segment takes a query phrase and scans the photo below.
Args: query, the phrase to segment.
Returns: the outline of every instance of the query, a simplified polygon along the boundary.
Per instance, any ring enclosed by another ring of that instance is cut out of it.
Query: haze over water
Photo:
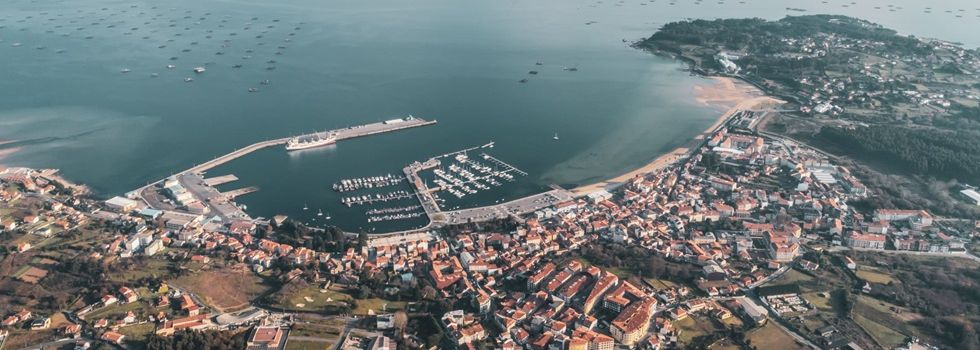
[[[332,214],[334,223],[348,230],[370,229],[362,214],[367,208],[346,209],[329,187],[340,178],[398,173],[406,163],[496,140],[491,154],[530,173],[527,177],[459,205],[479,205],[539,192],[551,184],[584,184],[622,174],[683,143],[712,123],[721,110],[696,104],[692,87],[709,82],[681,71],[682,64],[630,48],[623,42],[645,38],[666,22],[689,18],[760,17],[775,19],[787,15],[831,13],[862,17],[906,33],[961,42],[974,48],[980,45],[980,6],[972,1],[945,1],[941,4],[916,1],[760,1],[607,1],[561,0],[525,1],[380,0],[376,1],[190,1],[147,2],[94,0],[48,1],[6,0],[0,6],[0,140],[17,140],[0,148],[22,147],[3,164],[60,168],[66,177],[92,186],[100,196],[116,195],[259,140],[377,121],[410,114],[440,121],[436,126],[348,141],[333,147],[289,154],[280,148],[266,149],[212,170],[211,175],[234,174],[242,179],[223,188],[257,185],[261,190],[240,199],[256,217],[283,213],[309,221],[317,208]],[[417,220],[374,226],[382,230],[423,225]],[[192,67],[207,67],[205,74],[193,74]],[[809,10],[804,12],[786,10],[787,6]],[[578,67],[575,73],[561,67]]]

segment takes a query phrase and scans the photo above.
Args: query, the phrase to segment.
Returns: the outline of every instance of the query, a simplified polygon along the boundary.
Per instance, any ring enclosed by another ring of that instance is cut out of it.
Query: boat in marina
[[[306,135],[292,138],[287,141],[286,146],[287,151],[300,150],[307,149],[329,145],[336,143],[336,136],[332,134],[316,133],[318,134]]]

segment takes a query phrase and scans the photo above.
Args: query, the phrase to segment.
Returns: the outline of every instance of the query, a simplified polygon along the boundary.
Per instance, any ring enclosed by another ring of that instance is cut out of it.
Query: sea
[[[330,187],[341,179],[396,174],[411,162],[492,142],[495,146],[470,155],[474,159],[483,152],[527,173],[465,198],[445,195],[447,209],[486,205],[544,191],[552,185],[575,187],[629,172],[690,139],[715,121],[722,110],[695,102],[694,87],[712,82],[685,72],[683,63],[631,48],[630,43],[652,35],[661,25],[675,20],[750,17],[772,18],[819,13],[844,14],[872,20],[905,34],[950,40],[975,49],[980,43],[980,4],[967,0],[924,2],[913,0],[820,1],[748,0],[741,1],[597,0],[179,0],[163,1],[79,0],[3,0],[0,11],[0,151],[18,150],[0,161],[4,165],[59,169],[64,177],[90,186],[98,197],[115,196],[257,141],[414,115],[438,121],[438,125],[351,140],[315,150],[288,153],[282,148],[267,148],[208,171],[208,176],[235,174],[239,180],[220,186],[223,191],[254,185],[260,190],[237,198],[252,216],[269,218],[280,213],[313,226],[335,225],[349,231],[381,232],[425,226],[424,217],[370,222],[366,212],[372,209],[411,210],[413,199],[347,207],[340,198],[410,189],[406,184],[354,193],[338,193]]]

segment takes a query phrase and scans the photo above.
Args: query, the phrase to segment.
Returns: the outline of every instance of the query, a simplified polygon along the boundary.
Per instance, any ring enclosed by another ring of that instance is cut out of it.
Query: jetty
[[[380,122],[346,127],[338,129],[262,141],[240,148],[164,178],[127,193],[130,198],[139,199],[152,208],[162,209],[160,208],[171,209],[160,201],[160,191],[164,182],[168,179],[181,177],[185,175],[195,174],[200,175],[209,170],[259,150],[277,146],[284,146],[291,140],[299,138],[313,138],[319,135],[332,135],[338,141],[374,135],[436,124],[437,120],[427,120],[410,116],[406,118],[392,119]],[[233,174],[210,179],[206,181],[202,178],[198,186],[211,187],[238,180]],[[250,187],[226,193],[225,197],[230,198],[248,193],[254,192],[257,188]],[[208,203],[205,198],[198,198],[204,203]]]

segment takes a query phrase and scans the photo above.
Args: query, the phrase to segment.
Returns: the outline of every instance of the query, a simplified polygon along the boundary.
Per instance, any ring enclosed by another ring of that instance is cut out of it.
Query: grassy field
[[[357,307],[353,312],[354,314],[361,315],[366,315],[372,313],[380,313],[391,312],[405,309],[407,303],[403,301],[393,301],[377,298],[373,298],[369,299],[357,299]]]
[[[877,341],[884,346],[891,348],[903,344],[907,334],[917,333],[916,329],[908,325],[908,322],[920,318],[921,316],[902,307],[872,298],[861,294],[857,299],[852,312],[852,318]]]
[[[683,344],[690,344],[694,338],[711,334],[719,330],[712,321],[701,316],[692,316],[673,323],[674,327],[680,332],[679,334],[678,341]]]
[[[327,350],[333,348],[334,343],[330,342],[323,342],[303,340],[291,340],[287,342],[285,349],[288,350]]]
[[[814,278],[805,274],[794,269],[791,269],[785,273],[778,278],[766,284],[768,286],[786,285],[799,284],[805,284],[809,282],[813,281]]]
[[[635,275],[631,272],[617,267],[604,267],[600,265],[596,265],[603,269],[617,276],[621,279],[630,279]],[[589,267],[595,264],[588,260],[583,257],[579,257],[575,259],[575,260],[581,263],[585,267]]]
[[[324,311],[330,307],[337,307],[346,306],[348,302],[352,299],[350,295],[334,289],[335,288],[321,289],[315,285],[310,285],[306,287],[286,296],[285,302],[280,306],[286,309],[291,310]]]
[[[260,278],[247,269],[240,271],[234,271],[229,268],[219,268],[186,275],[169,282],[176,287],[189,290],[199,296],[218,312],[226,312],[238,310],[248,306],[251,301],[269,290],[269,286]]]
[[[751,346],[760,349],[802,350],[809,348],[799,344],[788,334],[770,321],[763,326],[749,332],[746,337]]]
[[[152,314],[152,309],[144,303],[138,301],[133,303],[121,304],[114,304],[94,311],[84,316],[86,320],[93,321],[104,318],[112,320],[121,319],[126,316],[127,312],[132,311],[136,314]]]
[[[678,286],[677,284],[668,280],[659,279],[653,278],[645,278],[644,280],[649,284],[654,287],[658,289],[667,289],[674,288]]]
[[[852,315],[854,321],[859,325],[875,339],[880,344],[886,348],[892,348],[904,344],[906,336],[886,326],[872,320],[859,313],[856,313]]]
[[[341,341],[341,337],[346,325],[346,321],[338,319],[327,320],[311,319],[307,322],[301,319],[300,322],[295,323],[290,331],[289,337],[303,337],[303,340],[297,341],[288,341],[286,349],[293,349],[302,350],[311,349],[327,349],[332,347],[332,345]]]
[[[372,313],[376,314],[401,310],[405,310],[408,302],[400,301],[392,301],[379,298],[359,299],[355,300],[352,296],[333,286],[325,290],[321,289],[315,285],[310,285],[284,296],[285,300],[280,302],[279,307],[288,310],[327,311],[334,307],[342,307],[347,305],[353,299],[357,304],[352,313],[359,315],[367,315]]]
[[[871,269],[865,267],[861,267],[856,271],[856,275],[861,278],[871,283],[883,284],[887,284],[895,281],[890,275],[875,271]]]
[[[126,336],[127,348],[132,350],[135,342],[138,345],[134,348],[138,349],[143,347],[137,346],[144,342],[150,335],[154,334],[156,328],[153,323],[146,323],[142,324],[134,325],[119,328],[118,332]]]
[[[169,275],[168,267],[170,263],[163,258],[158,256],[145,260],[145,265],[142,265],[137,268],[128,269],[116,274],[114,274],[109,278],[114,281],[125,283],[149,277],[156,277],[161,278]]]

